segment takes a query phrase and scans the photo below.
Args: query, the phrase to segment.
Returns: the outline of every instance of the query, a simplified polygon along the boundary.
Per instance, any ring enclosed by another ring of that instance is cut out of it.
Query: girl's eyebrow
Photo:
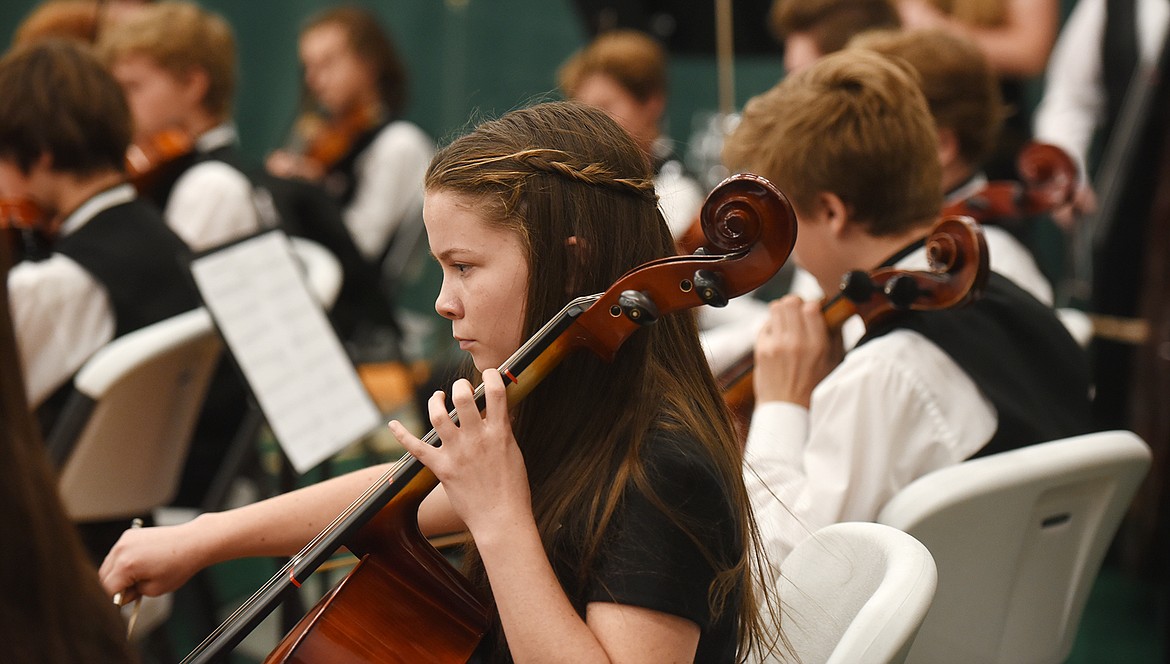
[[[456,247],[447,249],[436,255],[432,252],[430,252],[432,257],[441,262],[444,261],[448,261],[459,257],[476,255],[472,249]]]

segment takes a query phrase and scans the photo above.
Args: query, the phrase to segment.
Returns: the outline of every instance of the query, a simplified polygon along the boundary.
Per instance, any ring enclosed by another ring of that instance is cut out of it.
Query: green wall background
[[[407,116],[442,143],[456,135],[476,118],[492,117],[537,99],[556,98],[555,73],[560,63],[587,40],[585,29],[571,0],[384,0],[359,2],[375,11],[396,41],[411,73],[411,99]],[[326,0],[205,0],[200,4],[223,15],[234,27],[239,48],[240,82],[235,113],[246,154],[257,161],[280,143],[291,122],[300,90],[296,48],[297,29],[306,16],[333,3]],[[672,90],[666,129],[683,150],[698,116],[716,110],[718,84],[714,57],[675,57],[671,65]],[[737,58],[736,66],[736,107],[779,80],[781,72],[779,49],[774,57]],[[9,0],[0,4],[0,35],[6,48],[19,21],[38,3],[34,0]],[[736,20],[759,20],[763,17],[736,16]]]

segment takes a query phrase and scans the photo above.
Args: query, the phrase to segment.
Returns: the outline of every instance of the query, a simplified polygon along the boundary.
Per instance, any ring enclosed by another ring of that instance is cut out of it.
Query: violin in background
[[[380,124],[381,116],[377,106],[359,106],[352,111],[330,121],[317,117],[315,123],[312,118],[304,117],[304,158],[316,163],[324,171],[330,169],[348,153],[359,138]]]
[[[36,260],[46,257],[49,251],[50,237],[43,227],[45,213],[32,201],[25,199],[0,199],[0,235],[13,265],[24,260]]]
[[[1010,225],[1040,214],[1045,214],[1072,203],[1080,184],[1079,172],[1075,162],[1064,150],[1054,145],[1032,141],[1026,144],[1017,156],[1017,170],[1021,181],[999,180],[989,182],[979,191],[967,198],[944,206],[942,215],[964,215],[986,224]]]
[[[296,177],[316,182],[348,155],[359,140],[380,125],[383,119],[380,105],[363,105],[335,118],[328,118],[317,112],[304,112],[294,124],[292,135],[285,148],[274,152],[268,159],[267,166],[270,173],[279,177]]]
[[[916,271],[883,266],[871,271],[852,271],[843,276],[838,294],[823,300],[821,310],[829,331],[837,331],[854,315],[859,315],[867,328],[902,311],[939,310],[962,306],[976,299],[984,288],[990,273],[988,251],[981,227],[970,217],[948,216],[935,223],[924,243],[930,270]],[[741,442],[745,442],[754,404],[753,378],[755,361],[754,347],[716,376],[737,428]]]
[[[148,197],[161,186],[177,177],[183,164],[183,158],[194,154],[195,146],[194,139],[187,131],[177,128],[170,128],[158,132],[145,141],[134,143],[128,148],[126,158],[126,169],[128,178],[140,194]]]

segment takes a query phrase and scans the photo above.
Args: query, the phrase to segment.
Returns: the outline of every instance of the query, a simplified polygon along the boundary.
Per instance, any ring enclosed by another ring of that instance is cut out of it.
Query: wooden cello
[[[270,612],[283,593],[300,584],[340,547],[347,546],[360,560],[350,574],[317,605],[279,645],[266,661],[327,662],[372,662],[467,661],[486,629],[486,610],[464,580],[424,538],[417,524],[417,506],[438,483],[433,474],[408,454],[397,463],[185,659],[187,663],[212,661],[235,645]],[[783,265],[795,245],[796,218],[786,198],[762,177],[741,174],[722,183],[709,196],[702,210],[711,246],[725,253],[668,257],[652,261],[626,273],[605,292],[573,300],[500,366],[510,406],[520,402],[569,354],[582,347],[609,361],[628,337],[661,316],[706,304],[718,306],[761,285]],[[440,443],[433,429],[421,440],[434,446]],[[484,404],[482,384],[475,392],[480,409]]]
[[[924,241],[930,270],[922,271],[903,270],[892,267],[880,267],[869,272],[853,271],[843,276],[839,292],[823,301],[821,310],[829,330],[839,330],[852,315],[858,315],[867,327],[905,310],[935,310],[961,306],[976,299],[984,288],[990,271],[986,243],[978,223],[965,216],[946,216],[935,223]],[[755,359],[753,350],[747,352],[717,376],[725,401],[732,412],[741,440],[745,441],[754,405],[753,376]]]
[[[1049,212],[1072,202],[1080,184],[1078,169],[1072,158],[1062,149],[1054,145],[1032,141],[1024,145],[1016,159],[1020,181],[998,180],[989,182],[979,191],[964,199],[944,206],[943,215],[963,215],[971,217],[980,223],[1009,225],[1024,219]]]

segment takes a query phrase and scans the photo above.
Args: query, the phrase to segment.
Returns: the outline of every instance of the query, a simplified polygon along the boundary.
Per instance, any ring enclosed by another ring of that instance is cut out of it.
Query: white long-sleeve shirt
[[[177,180],[166,203],[164,215],[168,225],[193,251],[204,251],[260,231],[261,224],[254,201],[252,184],[246,176],[235,168],[221,161],[208,160],[197,163],[185,171]],[[205,153],[236,143],[238,139],[234,127],[224,124],[210,130],[196,138],[195,147],[198,152]]]
[[[434,142],[416,125],[403,121],[394,121],[383,128],[372,142],[355,160],[354,177],[356,184],[353,199],[343,211],[343,219],[357,248],[369,260],[380,259],[394,233],[408,216],[421,210],[425,174],[434,152]]]
[[[1051,55],[1047,69],[1043,96],[1034,114],[1034,136],[1038,140],[1054,144],[1064,149],[1077,160],[1083,173],[1086,157],[1095,131],[1104,120],[1106,96],[1102,63],[1102,48],[1106,19],[1106,0],[1078,0],[1064,25]],[[1151,64],[1157,58],[1170,22],[1170,5],[1164,0],[1136,0],[1138,54],[1141,64]]]
[[[88,358],[114,337],[116,323],[111,301],[104,287],[88,272],[77,263],[64,255],[55,253],[43,261],[24,261],[13,267],[8,276],[9,302],[30,407],[35,408],[76,373]],[[59,232],[63,237],[77,231],[102,211],[136,199],[134,188],[126,184],[102,192],[87,201],[65,219]]]
[[[994,435],[997,425],[996,411],[965,372],[948,355],[920,334],[909,330],[894,330],[848,352],[843,361],[814,389],[809,408],[782,402],[763,402],[756,407],[749,432],[744,461],[745,481],[771,564],[779,565],[795,544],[819,527],[846,520],[873,520],[886,501],[909,482],[930,471],[962,461],[981,449]],[[898,263],[898,268],[923,269],[926,252],[920,249]],[[846,334],[846,344],[855,344],[858,334]]]

